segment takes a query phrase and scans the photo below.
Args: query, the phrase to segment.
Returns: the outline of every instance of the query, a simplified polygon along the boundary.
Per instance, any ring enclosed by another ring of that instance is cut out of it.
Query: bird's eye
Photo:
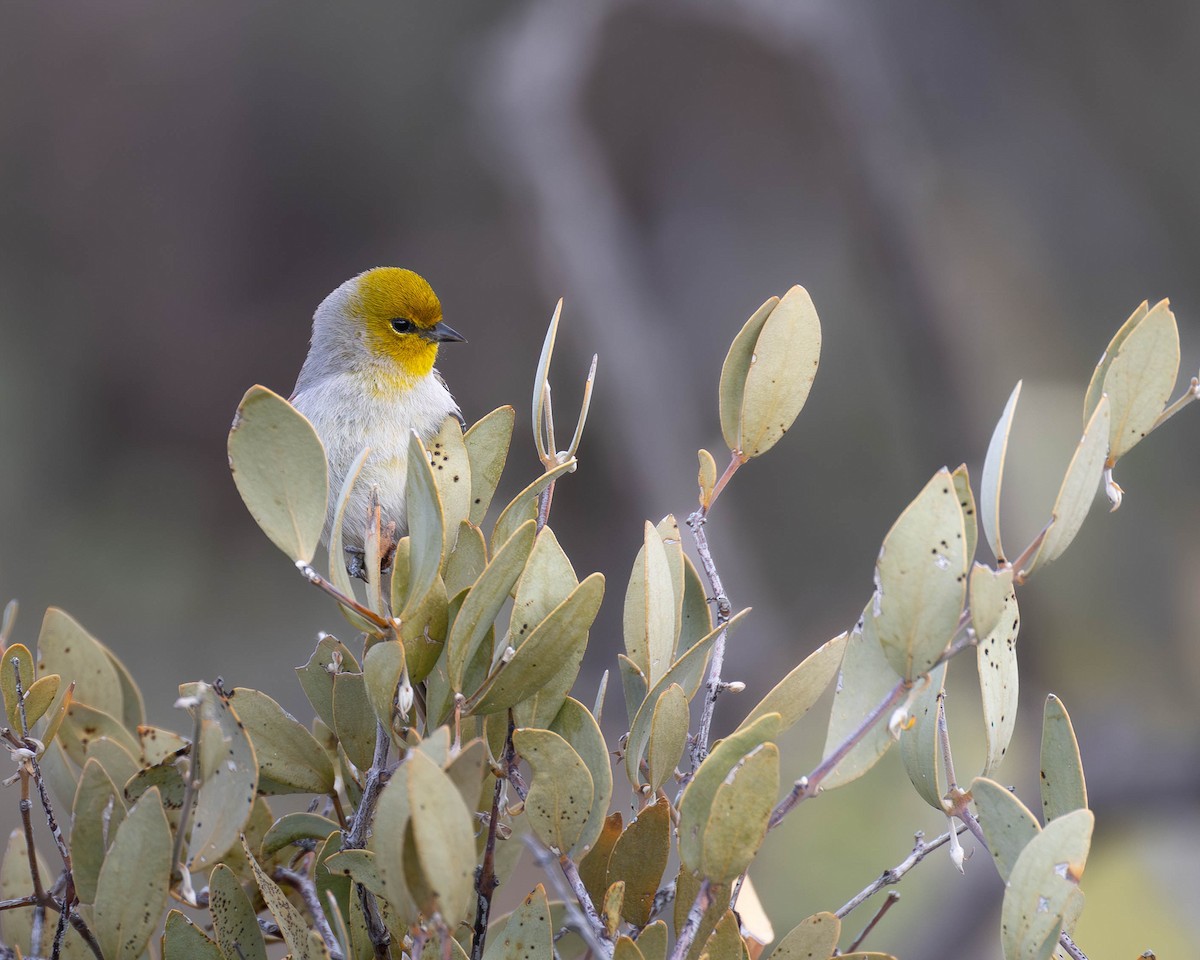
[[[390,320],[390,324],[393,330],[398,333],[408,333],[414,331],[414,325],[411,320],[403,318],[398,318]]]

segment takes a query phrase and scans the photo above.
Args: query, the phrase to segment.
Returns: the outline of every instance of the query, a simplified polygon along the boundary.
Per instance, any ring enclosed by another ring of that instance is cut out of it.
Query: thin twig
[[[569,858],[559,858],[532,834],[526,834],[524,840],[534,856],[535,862],[543,870],[554,886],[565,907],[567,925],[582,937],[596,956],[609,960],[613,954],[613,946],[607,939],[603,925],[584,889],[584,900],[577,905],[576,898],[572,898],[572,891],[564,880],[567,874],[565,865],[561,874],[553,869],[554,861],[569,862]],[[583,902],[591,907],[592,918],[584,915]]]
[[[848,737],[807,776],[797,780],[788,795],[776,805],[769,822],[771,828],[776,827],[788,813],[800,803],[819,793],[821,783],[882,718],[890,710],[904,697],[912,685],[911,681],[901,679]]]
[[[714,485],[707,502],[701,509],[706,516],[729,481],[741,466],[748,461],[743,455],[735,452],[732,456],[731,461],[721,476]]]
[[[562,855],[559,859],[561,870],[593,931],[602,943],[607,943],[607,933],[604,923],[601,919],[582,880],[576,862],[568,855]],[[611,955],[612,948],[610,944],[606,949],[606,955]]]
[[[708,752],[712,720],[716,702],[723,688],[721,678],[727,631],[722,628],[714,641],[710,660],[704,700],[698,731],[692,741],[691,752],[691,764],[693,773],[700,766]],[[710,584],[717,609],[716,625],[721,628],[731,620],[732,607],[711,554],[704,528],[707,518],[704,511],[698,510],[690,515],[686,521],[694,536],[697,552]]]
[[[497,776],[488,826],[488,832],[483,859],[476,872],[475,882],[477,905],[471,954],[471,960],[482,960],[490,914],[492,896],[500,884],[495,872],[495,852],[501,807],[504,800],[506,777]],[[512,739],[515,726],[514,715],[510,709],[503,755],[503,761],[506,770],[515,764],[515,750]]]
[[[846,952],[851,953],[856,951],[870,933],[883,917],[900,898],[900,894],[895,891],[891,891],[880,908],[860,933],[847,948]]]
[[[1059,942],[1062,947],[1073,960],[1088,960],[1087,956],[1066,931],[1060,932]]]
[[[274,872],[275,878],[288,883],[298,892],[313,919],[315,927],[325,943],[332,960],[344,960],[344,956],[319,899],[314,882],[306,874],[279,866]]]
[[[669,960],[684,960],[688,954],[698,934],[704,916],[712,902],[711,887],[709,880],[705,879],[702,883],[690,908],[683,926],[677,935],[677,939]]]
[[[33,905],[37,903],[39,898],[35,895],[29,895],[24,897],[2,900],[0,900],[0,911],[16,909]]]
[[[60,912],[51,951],[51,960],[59,960],[66,932],[68,921],[68,912],[64,910]]]
[[[394,625],[374,611],[360,603],[356,599],[341,592],[331,583],[325,579],[310,565],[306,563],[297,563],[297,568],[307,581],[333,598],[346,607],[350,609],[382,631],[390,631]]]
[[[908,872],[935,850],[949,842],[952,834],[948,831],[928,843],[924,842],[922,831],[915,834],[915,843],[912,851],[905,859],[895,866],[887,869],[875,880],[833,913],[841,920],[864,902],[887,886],[898,883]],[[967,830],[966,825],[959,825],[954,829],[958,835]]]
[[[79,914],[72,907],[69,917],[69,922],[81,937],[98,960],[105,960],[101,947],[87,924]]]
[[[368,771],[361,798],[348,830],[344,834],[343,849],[360,849],[365,846],[367,833],[382,784],[391,744],[390,734],[382,723],[377,722],[376,741],[371,766]],[[362,884],[355,884],[376,960],[387,960],[390,956],[390,935],[379,914],[375,898]]]

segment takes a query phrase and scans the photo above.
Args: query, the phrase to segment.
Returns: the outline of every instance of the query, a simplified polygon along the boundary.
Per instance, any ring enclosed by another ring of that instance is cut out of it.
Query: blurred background
[[[591,352],[601,354],[595,399],[579,472],[559,485],[552,522],[578,570],[607,573],[610,591],[580,683],[586,701],[620,648],[620,602],[644,521],[694,507],[697,446],[721,452],[716,383],[729,340],[764,298],[803,282],[822,315],[825,354],[808,406],[784,443],[740,472],[712,517],[709,536],[734,605],[756,607],[730,658],[748,693],[722,703],[726,730],[801,656],[853,623],[871,591],[874,556],[891,521],[938,467],[966,462],[977,480],[989,434],[1016,379],[1025,378],[1004,485],[1007,538],[1025,543],[1043,524],[1080,431],[1083,389],[1110,336],[1140,301],[1171,296],[1183,342],[1182,386],[1200,364],[1200,127],[1195,123],[1200,15],[1192,4],[770,2],[474,2],[423,4],[115,1],[6,7],[0,46],[0,593],[22,602],[16,637],[32,647],[45,606],[62,605],[128,663],[145,688],[151,721],[176,726],[175,685],[199,677],[262,688],[306,720],[311,715],[289,670],[307,659],[317,632],[346,626],[255,528],[230,481],[223,446],[232,411],[256,381],[287,395],[305,354],[312,309],[339,282],[372,265],[404,264],[426,275],[469,345],[448,347],[438,363],[471,421],[503,403],[518,407],[518,427],[501,502],[537,473],[526,409],[542,333],[558,296],[566,301],[554,379],[559,417],[571,421]],[[1200,882],[1200,409],[1186,410],[1119,464],[1126,504],[1112,516],[1100,504],[1069,553],[1021,592],[1022,718],[1002,774],[1035,804],[1041,706],[1048,691],[1063,697],[1075,722],[1098,821],[1078,939],[1093,956],[1194,955]],[[799,809],[770,842],[753,876],[780,935],[810,912],[835,908],[946,823],[915,799],[893,752],[867,778]],[[1001,885],[984,854],[968,862],[964,880],[940,854],[918,867],[867,946],[909,957],[997,956]],[[959,659],[948,694],[961,779],[982,757],[972,663]],[[825,703],[784,746],[792,779],[820,759]],[[605,723],[614,742],[625,724],[615,688]],[[852,933],[871,917],[867,906],[845,922]]]

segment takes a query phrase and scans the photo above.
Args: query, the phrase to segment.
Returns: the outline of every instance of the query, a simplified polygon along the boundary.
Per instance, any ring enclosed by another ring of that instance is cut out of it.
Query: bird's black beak
[[[467,342],[465,337],[443,322],[439,322],[424,332],[425,337],[435,343],[450,342]]]

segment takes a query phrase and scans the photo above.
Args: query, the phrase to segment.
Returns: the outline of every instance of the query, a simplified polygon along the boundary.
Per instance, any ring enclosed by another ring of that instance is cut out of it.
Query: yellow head
[[[298,387],[321,376],[351,372],[369,380],[376,390],[403,390],[432,373],[440,342],[464,341],[463,337],[443,322],[440,302],[429,284],[414,271],[392,267],[380,267],[365,272],[339,286],[319,306],[314,317],[312,344]]]

